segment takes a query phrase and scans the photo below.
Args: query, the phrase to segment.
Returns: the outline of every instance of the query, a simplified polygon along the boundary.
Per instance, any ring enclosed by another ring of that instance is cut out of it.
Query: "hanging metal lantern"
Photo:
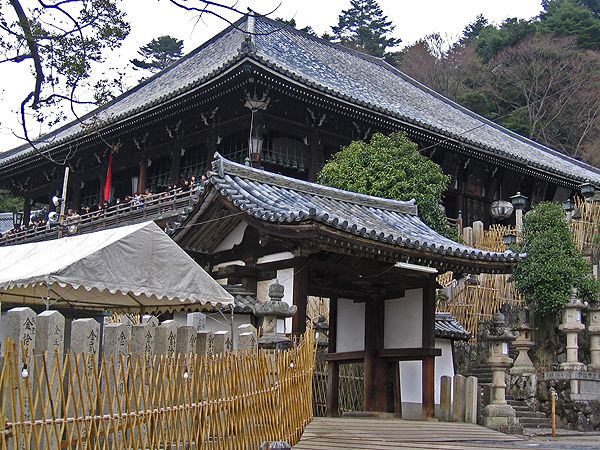
[[[490,209],[490,213],[492,217],[498,220],[502,220],[507,218],[511,216],[514,210],[514,208],[511,202],[504,200],[498,200],[491,203]]]
[[[584,183],[579,186],[582,196],[587,200],[591,198],[595,195],[596,189],[596,187],[592,184],[588,182],[587,182],[585,183]]]

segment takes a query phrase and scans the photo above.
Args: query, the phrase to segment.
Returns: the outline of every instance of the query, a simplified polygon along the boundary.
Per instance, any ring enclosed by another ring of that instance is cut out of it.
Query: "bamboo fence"
[[[483,274],[478,277],[479,285],[473,285],[468,284],[456,285],[451,283],[451,274],[441,274],[438,280],[442,286],[447,287],[452,291],[449,299],[438,303],[438,311],[446,311],[452,313],[476,341],[477,327],[480,321],[491,320],[494,314],[505,304],[520,306],[524,301],[506,275]],[[600,204],[596,202],[587,202],[581,199],[575,199],[576,218],[569,221],[569,225],[574,242],[578,250],[588,256],[598,249],[596,238],[600,221]],[[503,252],[507,249],[503,242],[503,236],[507,234],[516,234],[516,230],[512,227],[497,225],[492,225],[489,229],[484,231],[481,238],[473,242],[474,247],[484,250]]]
[[[516,290],[513,283],[508,281],[509,275],[497,274],[482,274],[478,276],[478,285],[473,285],[465,283],[451,288],[452,292],[448,301],[438,303],[437,312],[450,312],[471,335],[471,341],[477,341],[478,322],[491,320],[496,312],[504,305],[521,306],[523,301],[520,295]]]
[[[579,211],[578,218],[570,221],[569,223],[573,239],[578,250],[585,254],[591,254],[592,251],[597,249],[596,236],[598,234],[600,221],[600,203],[587,201],[577,198],[575,200],[575,209]]]
[[[23,361],[14,343],[7,342],[0,380],[2,399],[0,419],[0,443],[2,449],[140,449],[183,448],[206,449],[257,449],[263,441],[285,440],[293,445],[298,442],[305,427],[313,418],[312,387],[315,358],[314,334],[308,333],[299,339],[294,349],[275,353],[264,350],[249,350],[213,355],[179,355],[175,357],[102,357],[99,362],[89,354],[41,355],[35,357],[33,365],[25,375]]]
[[[438,277],[438,282],[451,291],[448,300],[438,301],[437,312],[450,312],[463,326],[471,335],[471,341],[477,341],[477,334],[478,324],[482,321],[491,320],[496,312],[505,304],[516,306],[523,305],[523,299],[516,290],[513,283],[508,281],[509,275],[497,274],[482,274],[477,276],[477,285],[466,282],[459,284],[450,282],[451,274],[446,273]],[[482,237],[473,243],[474,247],[487,251],[504,252],[506,248],[502,238],[507,234],[516,234],[516,230],[512,227],[497,225],[492,225],[489,229],[484,231]]]

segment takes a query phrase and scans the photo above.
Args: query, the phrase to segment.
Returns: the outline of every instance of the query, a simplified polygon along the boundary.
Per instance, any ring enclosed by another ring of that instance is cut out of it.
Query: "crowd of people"
[[[45,209],[31,218],[28,224],[24,224],[13,228],[4,233],[2,237],[8,237],[27,232],[35,233],[40,230],[56,227],[61,223],[67,226],[76,226],[81,220],[83,216],[99,217],[110,209],[118,213],[120,209],[134,209],[143,208],[149,201],[156,202],[168,201],[171,197],[181,192],[201,192],[208,181],[207,176],[203,175],[199,178],[192,176],[187,179],[181,179],[179,184],[172,184],[165,186],[161,186],[153,193],[150,188],[145,189],[144,192],[139,192],[109,201],[104,201],[91,207],[87,206],[82,207],[80,211],[73,209],[68,209],[63,219],[57,215],[52,216],[52,213],[47,214]]]

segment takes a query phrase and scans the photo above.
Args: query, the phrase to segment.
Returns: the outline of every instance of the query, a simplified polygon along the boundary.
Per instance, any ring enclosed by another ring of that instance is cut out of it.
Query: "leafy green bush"
[[[456,230],[450,227],[441,206],[442,196],[451,178],[444,174],[438,165],[418,152],[417,144],[409,140],[405,133],[395,133],[388,136],[376,132],[370,142],[358,141],[353,142],[332,157],[321,170],[318,176],[319,183],[346,190],[369,195],[399,200],[416,199],[419,215],[424,222],[440,233],[455,240],[458,238]]]
[[[512,276],[518,290],[535,310],[544,315],[556,314],[568,300],[572,285],[579,289],[579,297],[587,301],[595,301],[600,285],[593,277],[591,266],[576,249],[561,206],[555,203],[544,202],[537,205],[534,210],[526,215],[524,221],[523,241],[520,250],[526,253],[527,257],[517,264]]]

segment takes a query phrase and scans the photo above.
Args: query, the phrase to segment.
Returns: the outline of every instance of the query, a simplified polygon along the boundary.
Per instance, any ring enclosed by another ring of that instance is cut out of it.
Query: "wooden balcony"
[[[189,212],[202,193],[202,188],[195,188],[184,191],[180,189],[164,193],[156,194],[147,197],[140,202],[132,202],[112,206],[108,208],[81,215],[77,218],[67,218],[62,225],[57,223],[50,226],[34,227],[15,233],[6,233],[0,240],[0,245],[9,245],[55,239],[61,236],[67,236],[85,233],[152,220],[161,224],[180,215]]]

